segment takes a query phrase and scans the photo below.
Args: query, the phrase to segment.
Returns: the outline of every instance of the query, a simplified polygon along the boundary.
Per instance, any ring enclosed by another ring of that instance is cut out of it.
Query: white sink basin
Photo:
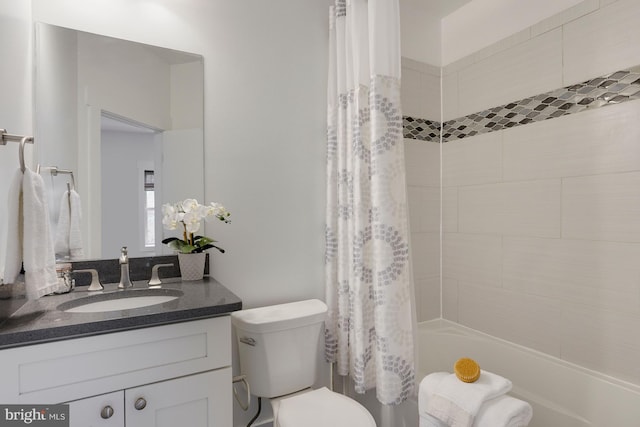
[[[124,291],[105,294],[100,294],[75,300],[62,304],[58,308],[59,310],[70,313],[93,313],[126,310],[141,308],[166,303],[177,299],[182,295],[181,291],[166,289],[168,290],[156,290]]]

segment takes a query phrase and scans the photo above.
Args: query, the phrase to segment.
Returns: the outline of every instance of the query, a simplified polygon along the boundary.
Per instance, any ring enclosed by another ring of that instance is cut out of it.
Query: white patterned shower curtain
[[[400,92],[400,37],[398,0],[337,0],[330,13],[330,59],[328,101],[327,216],[326,243],[326,297],[329,310],[326,326],[326,359],[336,364],[338,374],[351,376],[358,394],[375,387],[378,400],[384,404],[399,404],[414,393],[415,383],[411,274],[409,260],[409,239]]]

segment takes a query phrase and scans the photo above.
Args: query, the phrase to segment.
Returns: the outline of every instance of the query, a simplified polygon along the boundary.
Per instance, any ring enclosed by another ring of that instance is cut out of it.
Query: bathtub
[[[418,343],[419,361],[417,365],[418,381],[429,373],[439,371],[452,371],[454,362],[461,357],[470,357],[476,360],[482,368],[509,378],[513,383],[512,395],[529,402],[533,408],[533,418],[529,427],[640,427],[640,387],[601,374],[524,347],[507,342],[445,320],[434,320],[420,323],[418,327]],[[412,410],[418,410],[415,402],[406,406]]]

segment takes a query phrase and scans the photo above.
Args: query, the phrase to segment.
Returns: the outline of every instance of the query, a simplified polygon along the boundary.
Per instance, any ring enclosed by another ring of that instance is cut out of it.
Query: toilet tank
[[[324,342],[324,321],[328,307],[321,301],[315,299],[238,311],[231,314],[231,321],[235,328],[238,341],[241,373],[246,375],[253,395],[268,398],[289,394],[314,385],[320,345]]]

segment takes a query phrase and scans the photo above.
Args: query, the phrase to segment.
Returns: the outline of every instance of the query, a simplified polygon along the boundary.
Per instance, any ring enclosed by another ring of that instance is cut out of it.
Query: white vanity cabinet
[[[226,416],[232,401],[223,397],[229,394],[230,368],[226,368],[185,377],[151,384],[122,391],[69,402],[70,416],[70,427],[123,427],[127,426],[146,427],[173,427],[182,425],[198,427],[219,426]]]
[[[70,425],[81,427],[145,427],[149,426],[232,427],[231,329],[229,315],[199,320],[14,348],[0,351],[0,402],[8,404],[41,404],[68,403],[70,407]]]

